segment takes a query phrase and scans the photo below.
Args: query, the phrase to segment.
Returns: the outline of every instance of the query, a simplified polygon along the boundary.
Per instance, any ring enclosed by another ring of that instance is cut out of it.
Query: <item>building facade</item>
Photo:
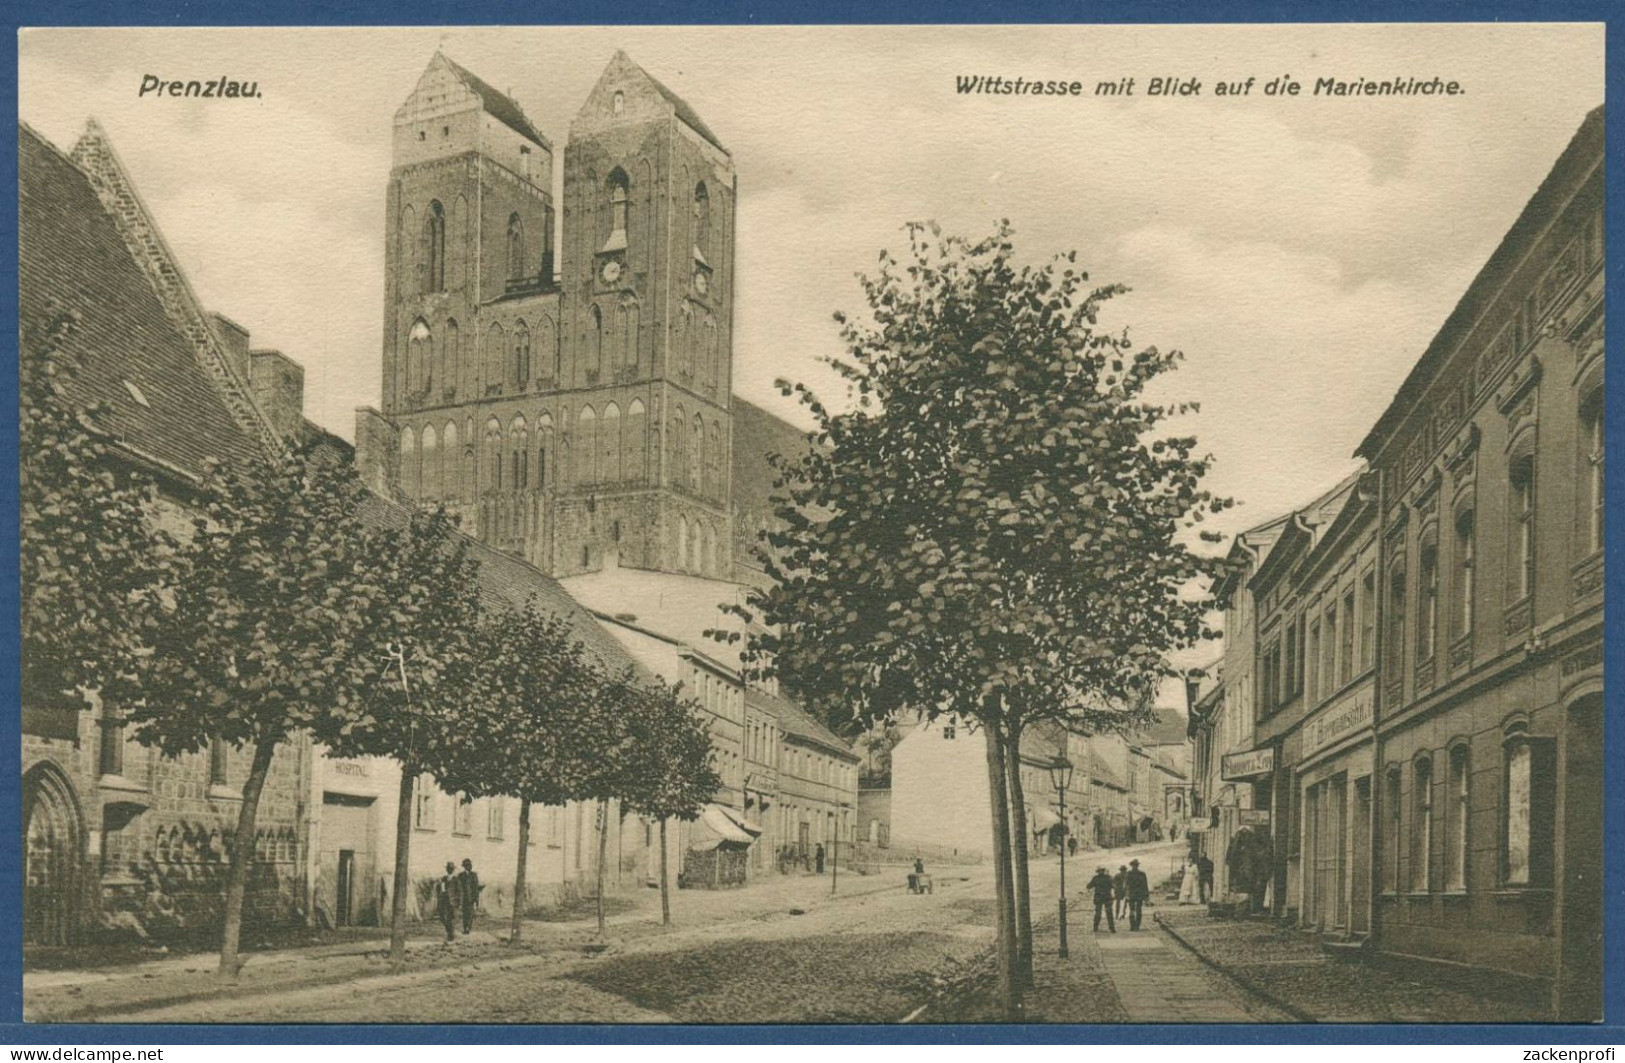
[[[201,308],[105,134],[93,121],[68,156],[23,125],[19,131],[19,322],[25,335],[36,334],[59,312],[78,312],[78,326],[62,340],[82,362],[68,398],[81,405],[105,404],[98,423],[113,443],[118,476],[135,469],[153,479],[161,494],[154,520],[183,535],[193,513],[197,485],[209,461],[255,461],[278,439],[277,426],[258,402],[300,389],[277,352],[250,350],[246,331]],[[162,940],[217,933],[228,861],[252,753],[220,742],[199,753],[168,758],[135,741],[124,724],[123,707],[94,698],[43,699],[29,690],[22,706],[23,936],[26,946],[66,946],[111,931]],[[312,758],[308,744],[295,738],[277,751],[263,790],[244,914],[245,924],[267,926],[296,920],[303,905],[304,798]]]
[[[1603,461],[1604,453],[1603,110],[1592,112],[1426,350],[1360,449],[1379,479],[1384,620],[1377,697],[1374,920],[1377,946],[1388,952],[1465,965],[1550,987],[1556,1016],[1570,1020],[1601,1017]]]
[[[1227,891],[1222,853],[1234,840],[1228,813],[1271,830],[1274,858],[1268,901],[1275,914],[1331,939],[1364,942],[1384,955],[1545,995],[1559,1020],[1595,1020],[1601,1016],[1604,482],[1603,111],[1589,116],[1355,452],[1368,468],[1301,510],[1236,538],[1231,572],[1213,588],[1228,612],[1221,683],[1198,702],[1198,804],[1212,823],[1194,845],[1215,860],[1220,895]]]

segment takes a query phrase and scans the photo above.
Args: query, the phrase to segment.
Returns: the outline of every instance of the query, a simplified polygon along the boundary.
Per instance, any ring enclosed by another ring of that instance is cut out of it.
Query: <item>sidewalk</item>
[[[556,965],[579,957],[599,942],[591,910],[569,921],[526,919],[520,948],[508,948],[509,919],[481,916],[473,933],[445,944],[438,924],[414,923],[409,929],[405,966],[396,969],[388,960],[388,939],[374,934],[341,943],[248,952],[237,983],[227,985],[217,980],[217,953],[195,953],[124,965],[24,972],[24,1017],[31,1021],[62,1021],[138,1011],[202,998],[281,993],[324,984],[341,984],[487,963]],[[608,940],[618,943],[721,932],[741,920],[786,916],[904,887],[902,876],[841,874],[836,897],[830,896],[830,876],[771,874],[740,889],[672,891],[673,926],[660,924],[660,891],[640,888],[611,896],[633,904],[633,908],[606,917]]]
[[[1216,919],[1199,907],[1158,909],[1155,921],[1196,957],[1295,1017],[1298,1021],[1368,1023],[1512,1023],[1548,1021],[1543,1006],[1525,999],[1490,998],[1416,980],[1358,959],[1332,956],[1310,937],[1263,920]]]

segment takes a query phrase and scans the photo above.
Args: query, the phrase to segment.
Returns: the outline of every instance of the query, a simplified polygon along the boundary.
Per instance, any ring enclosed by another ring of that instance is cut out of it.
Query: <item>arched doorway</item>
[[[66,945],[74,939],[79,905],[84,833],[79,804],[65,775],[54,764],[39,764],[25,775],[23,789],[24,857],[23,940],[26,945]]]

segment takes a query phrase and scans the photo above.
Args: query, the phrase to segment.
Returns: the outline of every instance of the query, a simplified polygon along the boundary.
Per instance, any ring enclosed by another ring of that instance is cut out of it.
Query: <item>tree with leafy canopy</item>
[[[211,466],[192,514],[191,533],[177,544],[163,605],[148,632],[150,653],[138,661],[140,698],[127,708],[138,739],[170,755],[193,753],[221,741],[252,754],[229,851],[219,971],[227,981],[237,978],[242,909],[248,873],[255,856],[256,820],[263,788],[276,753],[294,734],[326,724],[334,707],[351,700],[349,655],[356,650],[361,621],[380,606],[380,588],[367,556],[366,533],[356,513],[364,490],[351,468],[324,451],[289,449],[266,460]]]
[[[374,497],[366,502],[377,519],[367,536],[369,607],[360,613],[344,658],[344,681],[335,690],[331,711],[319,714],[310,730],[336,757],[379,756],[396,760],[401,774],[396,813],[396,847],[391,902],[391,962],[404,963],[414,797],[420,773],[438,774],[456,763],[459,747],[470,739],[471,701],[482,647],[479,640],[483,613],[479,590],[479,564],[471,553],[469,540],[457,531],[457,520],[442,508],[405,512]]]
[[[1025,956],[1030,958],[1024,826],[1018,764],[1021,735],[1034,719],[1056,719],[1079,733],[1125,729],[1146,719],[1147,692],[1172,671],[1167,655],[1208,635],[1206,597],[1190,591],[1217,573],[1219,562],[1193,550],[1191,539],[1217,540],[1194,526],[1229,504],[1199,486],[1208,466],[1191,437],[1158,435],[1161,423],[1196,407],[1152,403],[1144,390],[1181,358],[1098,327],[1098,315],[1123,286],[1090,287],[1072,252],[1040,266],[1018,265],[1009,226],[1002,222],[989,237],[973,242],[923,225],[908,226],[909,254],[901,261],[882,251],[878,275],[863,278],[868,320],[838,316],[846,354],[827,361],[850,388],[850,409],[836,413],[803,384],[779,386],[798,395],[817,423],[805,454],[777,458],[776,523],[758,554],[771,581],[739,610],[755,621],[746,653],[752,674],[773,675],[838,730],[850,734],[906,713],[963,719],[986,735],[999,937],[999,989],[1009,1018],[1020,1018]]]
[[[663,924],[670,924],[670,883],[668,849],[668,822],[673,819],[689,822],[696,820],[705,804],[712,800],[723,781],[713,765],[714,755],[709,728],[698,703],[684,696],[680,687],[657,679],[652,687],[626,687],[630,742],[625,756],[629,771],[623,785],[624,806],[633,812],[659,821],[661,906]]]
[[[79,312],[59,307],[22,325],[19,349],[19,562],[21,641],[19,663],[23,702],[28,706],[81,708],[89,691],[116,711],[139,694],[133,682],[161,587],[170,579],[166,568],[175,543],[156,523],[157,483],[127,454],[121,453],[101,422],[108,411],[105,404],[75,401],[82,361],[73,351],[81,320]]]
[[[470,698],[466,699],[462,742],[447,746],[435,769],[442,784],[475,796],[509,796],[519,800],[518,850],[509,945],[517,945],[521,940],[533,804],[560,805],[589,795],[617,731],[604,719],[621,696],[618,685],[586,651],[569,621],[528,601],[521,607],[505,609],[485,619],[477,643]]]

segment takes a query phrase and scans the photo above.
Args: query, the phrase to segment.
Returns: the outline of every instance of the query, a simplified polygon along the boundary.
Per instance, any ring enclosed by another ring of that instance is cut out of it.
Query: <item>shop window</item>
[[[1453,891],[1466,891],[1470,822],[1470,793],[1469,748],[1464,742],[1451,748],[1449,760],[1449,808],[1447,830],[1446,889]]]
[[[1413,767],[1413,818],[1411,836],[1414,848],[1412,853],[1410,887],[1413,892],[1430,891],[1433,886],[1433,785],[1431,756],[1424,755],[1416,761]]]
[[[1501,849],[1502,885],[1509,888],[1544,888],[1551,886],[1553,829],[1555,800],[1555,767],[1551,740],[1532,738],[1520,724],[1509,730],[1503,744],[1503,783]]]
[[[1385,779],[1384,804],[1386,831],[1382,849],[1382,884],[1385,892],[1392,893],[1398,892],[1402,833],[1401,801],[1402,787],[1401,769],[1397,766],[1389,769]]]

